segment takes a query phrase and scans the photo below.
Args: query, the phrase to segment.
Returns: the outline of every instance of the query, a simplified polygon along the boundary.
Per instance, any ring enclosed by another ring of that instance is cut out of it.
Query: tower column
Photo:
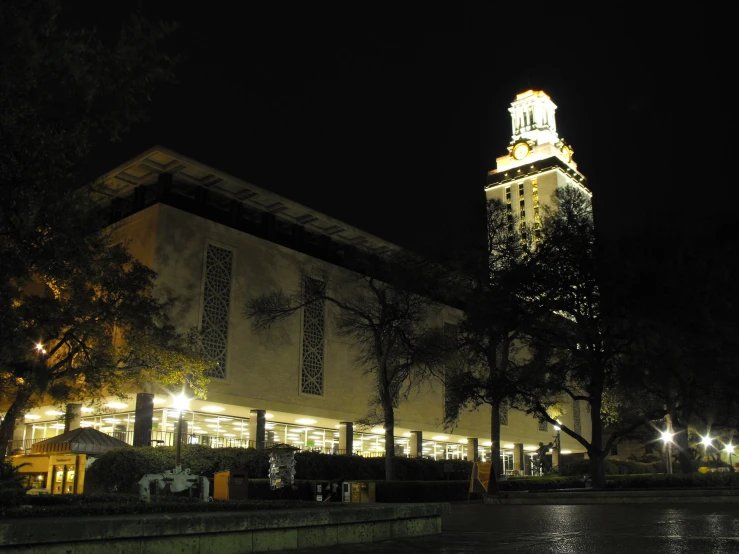
[[[80,427],[81,412],[82,404],[78,403],[71,403],[66,405],[65,427],[63,432],[67,432],[76,429]]]
[[[339,452],[348,455],[353,455],[353,422],[340,422],[339,433]]]
[[[411,431],[410,444],[410,458],[420,457],[423,453],[422,443],[423,439],[423,435],[422,431]]]
[[[518,470],[522,475],[525,474],[524,455],[524,449],[522,443],[515,443],[513,450],[513,466],[514,470]]]
[[[254,443],[254,447],[258,449],[264,448],[265,436],[266,410],[250,410],[250,421],[249,425],[250,431],[250,443]]]
[[[478,438],[467,438],[467,460],[473,462],[478,461]]]

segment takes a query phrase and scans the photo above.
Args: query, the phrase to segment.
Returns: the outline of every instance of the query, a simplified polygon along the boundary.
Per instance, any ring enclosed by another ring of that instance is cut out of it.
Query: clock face
[[[513,156],[516,160],[520,160],[524,158],[528,155],[530,150],[529,146],[525,143],[519,143],[513,150]]]
[[[562,149],[562,153],[564,156],[567,162],[570,162],[572,158],[572,153],[570,149],[566,146],[565,145]]]

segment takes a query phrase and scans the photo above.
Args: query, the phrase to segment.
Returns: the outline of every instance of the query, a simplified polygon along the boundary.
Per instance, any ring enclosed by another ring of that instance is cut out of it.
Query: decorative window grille
[[[540,420],[538,424],[538,430],[540,431],[544,431],[544,432],[548,431],[548,422],[546,421]]]
[[[500,426],[508,426],[509,424],[508,420],[509,408],[505,403],[501,403],[499,408],[500,422]]]
[[[203,300],[203,309],[201,325],[203,345],[206,353],[216,362],[216,366],[207,373],[211,377],[225,379],[227,374],[228,321],[230,300],[231,278],[233,263],[233,251],[209,244],[206,252]]]
[[[575,433],[581,434],[581,415],[580,404],[578,400],[573,400],[573,429]]]
[[[318,300],[304,306],[303,317],[302,359],[301,380],[301,392],[306,394],[323,395],[324,349],[324,300]],[[306,298],[323,293],[325,285],[322,281],[306,277],[303,283]]]

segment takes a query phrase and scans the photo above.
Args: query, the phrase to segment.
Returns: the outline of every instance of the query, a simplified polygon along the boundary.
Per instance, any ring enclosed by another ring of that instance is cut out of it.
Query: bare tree
[[[521,341],[525,326],[531,315],[531,304],[526,297],[532,273],[529,253],[533,245],[533,230],[527,230],[515,216],[509,216],[505,205],[497,199],[487,205],[487,240],[484,252],[471,258],[482,260],[472,279],[465,281],[462,294],[465,299],[465,314],[459,325],[455,344],[449,344],[458,351],[454,363],[449,365],[445,374],[445,424],[453,428],[464,409],[477,409],[487,404],[491,410],[490,424],[491,454],[496,473],[500,475],[500,442],[501,412],[516,404],[521,374],[521,362],[525,355]]]
[[[244,307],[244,315],[253,322],[254,329],[258,332],[267,330],[274,322],[287,318],[317,302],[325,302],[335,307],[334,314],[337,333],[348,340],[356,355],[357,364],[374,380],[374,394],[370,397],[368,414],[360,423],[367,425],[382,424],[385,432],[385,476],[387,480],[393,479],[395,410],[402,401],[430,375],[429,369],[441,358],[439,336],[440,330],[429,325],[431,313],[441,306],[426,294],[419,294],[419,283],[434,279],[438,271],[432,264],[403,252],[394,252],[383,259],[366,266],[361,274],[346,272],[343,278],[333,281],[326,270],[316,272],[299,267],[300,282],[296,290],[290,293],[281,290],[265,293],[249,300]]]

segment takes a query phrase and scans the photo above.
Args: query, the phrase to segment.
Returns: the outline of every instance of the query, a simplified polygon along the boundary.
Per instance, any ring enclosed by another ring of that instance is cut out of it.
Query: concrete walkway
[[[368,544],[305,550],[300,552],[340,554],[352,554],[373,552],[391,554],[463,554],[475,552],[537,554],[563,553],[574,554],[668,554],[739,553],[739,504],[666,505],[643,504],[637,505],[498,506],[477,504],[454,504],[449,515],[443,517],[443,531],[441,535]]]

